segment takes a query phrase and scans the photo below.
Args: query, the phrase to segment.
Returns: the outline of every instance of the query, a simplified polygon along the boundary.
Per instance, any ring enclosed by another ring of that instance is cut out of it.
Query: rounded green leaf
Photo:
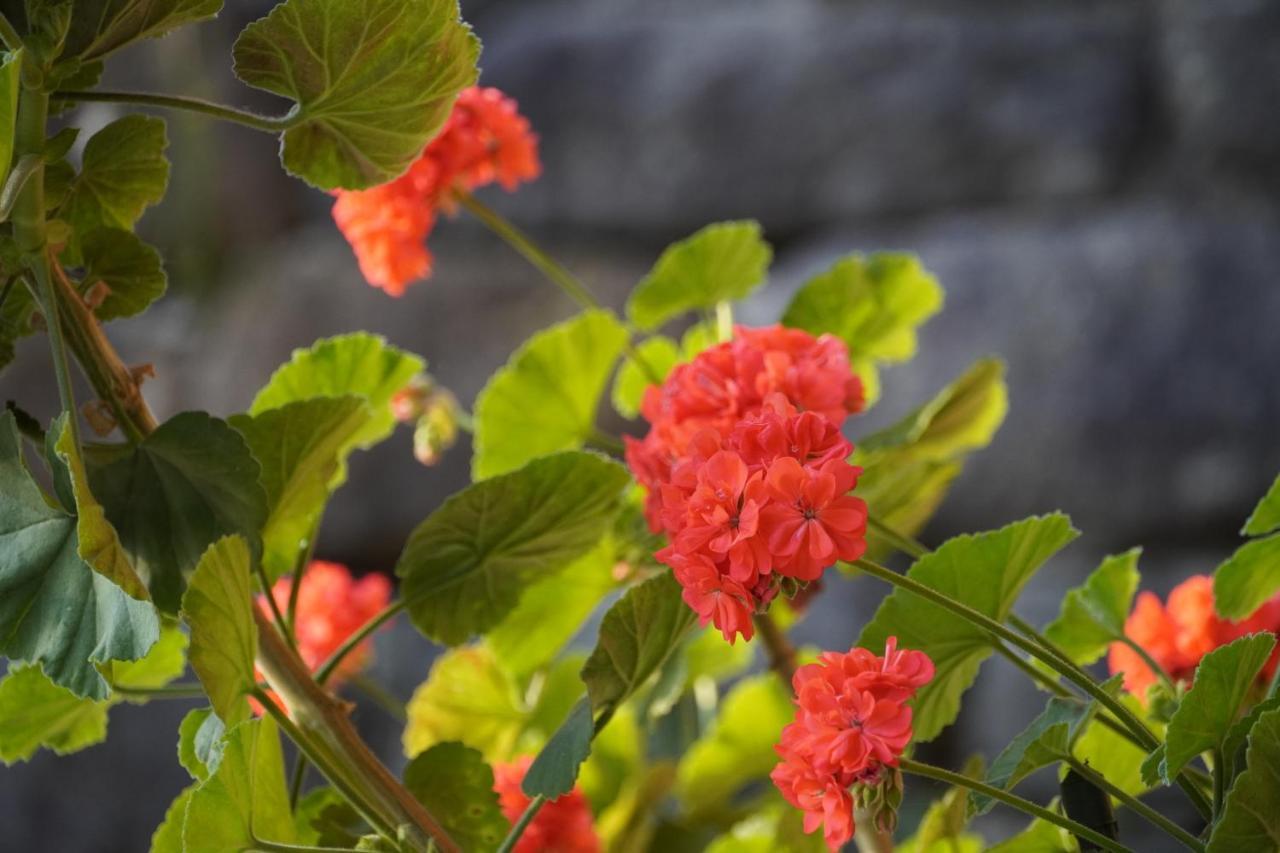
[[[107,732],[107,703],[81,697],[51,682],[37,666],[13,667],[0,683],[0,762],[7,764],[28,760],[38,748],[48,748],[60,755],[75,752],[104,740]]]
[[[1229,619],[1242,620],[1248,617],[1280,589],[1280,534],[1248,541],[1214,571],[1214,591],[1215,605],[1219,615]]]
[[[100,281],[109,288],[106,297],[93,313],[103,321],[140,314],[152,303],[163,295],[167,287],[167,278],[159,255],[154,248],[144,243],[133,232],[111,227],[99,227],[83,235],[80,242],[83,261],[86,268],[85,281],[92,285]]]
[[[1209,853],[1273,853],[1280,842],[1280,709],[1261,714],[1248,735],[1247,769],[1237,777],[1226,798],[1223,814],[1214,827],[1208,845]]]
[[[615,410],[625,418],[635,418],[639,413],[644,394],[648,387],[654,383],[650,376],[634,357],[628,356],[623,361],[615,378],[612,394],[612,400]],[[658,335],[641,342],[636,348],[640,361],[653,372],[659,382],[664,381],[670,371],[681,359],[680,349],[676,342],[664,336]]]
[[[436,744],[447,741],[459,741],[480,750],[489,760],[507,759],[524,725],[526,716],[518,687],[485,646],[473,646],[451,650],[436,660],[426,681],[417,688],[407,707],[408,722],[403,735],[404,752],[412,757]]]
[[[142,39],[160,37],[183,25],[214,17],[222,7],[222,0],[95,0],[73,3],[70,23],[62,55],[88,62],[100,59],[129,44]]]
[[[495,850],[510,827],[499,807],[498,797],[494,789],[494,774],[479,752],[461,743],[450,742],[438,744],[412,759],[404,770],[404,785],[429,812],[437,817],[450,837],[464,850]]]
[[[1142,549],[1136,548],[1119,555],[1109,556],[1089,575],[1084,584],[1069,591],[1063,600],[1058,617],[1044,628],[1044,635],[1076,663],[1089,664],[1101,657],[1111,643],[1124,637],[1124,627],[1140,578],[1136,565]]]
[[[257,650],[257,632],[254,620],[249,548],[241,537],[231,536],[217,541],[206,550],[193,574],[182,603],[182,611],[191,633],[189,661],[217,713],[226,725],[234,724],[247,714],[247,706],[243,699],[256,685],[254,662]]]

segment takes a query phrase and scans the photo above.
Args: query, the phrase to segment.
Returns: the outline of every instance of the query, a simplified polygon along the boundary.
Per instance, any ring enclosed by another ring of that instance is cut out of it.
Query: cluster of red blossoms
[[[514,848],[514,853],[599,853],[602,846],[594,828],[591,808],[582,792],[576,786],[572,791],[544,805],[528,826]],[[521,789],[521,783],[533,760],[532,756],[526,756],[508,764],[495,764],[494,769],[495,782],[494,789],[498,794],[500,808],[509,822],[514,824],[529,805],[530,799]]]
[[[817,580],[825,568],[840,560],[856,560],[865,550],[866,505],[851,494],[861,470],[847,462],[853,447],[839,432],[845,418],[863,408],[862,384],[851,371],[845,343],[829,334],[816,338],[803,331],[780,326],[752,329],[739,326],[732,340],[713,347],[674,369],[662,386],[648,388],[640,410],[651,426],[643,440],[627,439],[626,458],[635,478],[647,489],[646,516],[654,532],[667,532],[670,544],[655,555],[672,569],[684,590],[684,600],[699,614],[702,625],[713,622],[729,642],[753,636],[752,617],[776,596],[782,577],[803,583]]]
[[[1175,683],[1190,683],[1201,658],[1215,649],[1251,633],[1262,632],[1280,633],[1280,594],[1265,603],[1245,620],[1237,622],[1221,619],[1215,612],[1212,577],[1196,574],[1171,590],[1166,607],[1152,592],[1142,592],[1125,624],[1125,635],[1146,651]],[[1124,643],[1115,643],[1110,647],[1108,661],[1111,674],[1123,673],[1125,689],[1145,701],[1148,688],[1158,682],[1158,677],[1137,652]],[[1274,674],[1280,655],[1278,651],[1263,669],[1263,676],[1269,678]]]
[[[872,788],[885,782],[912,737],[912,712],[907,703],[934,675],[934,664],[924,652],[896,649],[896,638],[889,638],[883,658],[859,647],[847,653],[824,652],[817,663],[799,667],[793,679],[797,708],[796,719],[784,728],[776,750],[782,759],[770,776],[787,801],[804,812],[804,831],[811,832],[823,824],[825,840],[831,850],[839,849],[852,837],[855,828],[853,787]]]
[[[496,182],[509,191],[541,174],[536,137],[514,101],[493,88],[471,87],[461,92],[444,127],[405,174],[388,183],[367,190],[337,191],[333,214],[336,223],[353,248],[366,281],[394,296],[402,295],[407,284],[430,275],[432,259],[425,243],[440,211],[453,212],[456,190],[468,191]]]

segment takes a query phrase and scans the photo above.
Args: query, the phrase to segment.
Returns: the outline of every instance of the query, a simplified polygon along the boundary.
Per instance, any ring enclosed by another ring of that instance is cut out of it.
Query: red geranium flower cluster
[[[514,848],[514,853],[599,853],[602,845],[594,829],[592,812],[589,804],[579,788],[575,788],[567,794],[545,803],[525,830]],[[529,805],[530,799],[521,789],[521,783],[533,760],[532,756],[525,756],[507,764],[495,764],[494,769],[495,782],[494,789],[499,794],[499,803],[505,817],[513,826]]]
[[[862,384],[851,371],[846,346],[830,334],[815,338],[804,331],[775,326],[761,329],[736,328],[733,339],[702,352],[690,362],[676,367],[662,386],[648,388],[641,408],[651,428],[643,440],[627,439],[626,458],[635,477],[647,490],[645,513],[652,530],[669,534],[670,545],[657,553],[657,558],[673,569],[689,606],[698,612],[703,625],[713,622],[729,641],[753,635],[751,615],[770,604],[783,577],[810,583],[837,560],[855,560],[865,551],[866,506],[861,499],[850,496],[861,470],[847,462],[853,446],[839,432],[845,417],[863,408]]]
[[[452,112],[442,130],[405,174],[386,184],[362,191],[337,190],[333,214],[336,223],[355,251],[361,270],[368,282],[394,296],[401,295],[409,282],[430,276],[431,256],[425,242],[441,209],[451,213],[455,205],[454,192],[459,189],[467,191],[496,182],[509,191],[541,174],[536,137],[531,131],[528,120],[519,114],[516,103],[494,88],[471,87],[460,92]]]
[[[1238,622],[1221,619],[1215,611],[1212,577],[1196,574],[1171,590],[1166,607],[1152,592],[1142,592],[1125,624],[1125,635],[1146,651],[1175,682],[1190,683],[1201,659],[1211,651],[1248,634],[1262,631],[1280,633],[1280,594],[1265,603],[1245,620]],[[1108,661],[1111,674],[1123,673],[1125,689],[1145,701],[1148,688],[1157,682],[1158,677],[1137,652],[1126,644],[1117,642],[1110,647]],[[1267,678],[1274,674],[1280,654],[1274,654],[1262,671]]]
[[[907,703],[934,675],[934,664],[924,652],[896,649],[896,638],[889,638],[883,658],[859,647],[847,653],[824,652],[817,663],[799,667],[793,679],[797,708],[796,719],[784,728],[776,751],[782,759],[770,776],[787,801],[804,811],[804,831],[811,832],[823,824],[826,844],[835,851],[854,835],[854,800],[850,789],[854,786],[875,786],[886,780],[886,768],[894,768],[912,736],[912,712]]]

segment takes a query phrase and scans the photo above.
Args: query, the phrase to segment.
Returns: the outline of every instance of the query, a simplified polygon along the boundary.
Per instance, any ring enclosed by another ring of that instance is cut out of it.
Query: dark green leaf
[[[238,535],[221,539],[209,547],[201,558],[182,601],[183,615],[191,630],[190,663],[205,689],[213,707],[225,724],[232,725],[245,717],[247,707],[243,697],[255,688],[254,660],[257,649],[257,633],[254,621],[250,565],[251,556],[247,544]]]
[[[159,619],[151,603],[134,599],[104,575],[94,571],[80,559],[76,517],[52,506],[25,469],[14,415],[7,411],[0,416],[0,652],[12,659],[41,663],[51,680],[79,695],[104,700],[109,694],[108,686],[93,664],[116,660],[135,660],[145,655],[159,637]]]
[[[32,317],[35,312],[35,305],[23,283],[6,271],[0,281],[0,292],[7,291],[7,295],[0,307],[0,370],[11,362],[15,354],[14,346],[19,339],[33,333]]]
[[[474,646],[454,649],[437,658],[426,681],[417,688],[407,707],[408,722],[403,735],[404,752],[412,757],[438,743],[457,740],[478,749],[490,760],[507,760],[524,726],[525,712],[518,687],[485,646]]]
[[[1060,783],[1063,812],[1071,819],[1113,840],[1119,840],[1119,827],[1114,815],[1111,799],[1107,793],[1096,786],[1092,781],[1073,770],[1068,770]],[[1082,852],[1102,850],[1101,847],[1085,839],[1075,836]]]
[[[653,382],[649,375],[633,357],[627,356],[616,374],[612,392],[612,400],[615,410],[625,418],[635,418],[639,413],[645,391]],[[659,382],[664,381],[670,371],[681,359],[680,349],[674,341],[664,336],[656,335],[645,340],[636,347],[640,361],[650,369]]]
[[[161,37],[180,26],[214,17],[222,7],[222,0],[92,0],[88,2],[77,0],[74,5],[63,57],[74,57],[86,62],[103,58],[128,44],[142,39]]]
[[[1161,770],[1166,781],[1173,779],[1190,760],[1206,750],[1221,748],[1238,717],[1242,706],[1275,645],[1276,640],[1273,634],[1261,633],[1243,637],[1206,655],[1197,667],[1192,687],[1184,697],[1170,720],[1166,733],[1167,756]]]
[[[439,743],[410,761],[404,772],[404,785],[441,823],[452,839],[464,850],[494,850],[505,836],[509,826],[499,807],[492,771],[478,751],[460,743]]]
[[[940,309],[943,299],[942,289],[917,258],[909,255],[879,253],[868,256],[852,255],[841,259],[825,272],[811,279],[797,293],[781,319],[784,325],[803,329],[815,335],[830,333],[844,340],[849,349],[851,364],[863,380],[869,403],[877,399],[879,387],[878,364],[906,361],[914,356],[916,348],[916,328]]]
[[[1280,590],[1280,533],[1269,537],[1253,540],[1243,545],[1226,561],[1217,568],[1214,575],[1214,593],[1216,609],[1221,616],[1235,620],[1244,620]]]
[[[522,469],[474,484],[448,500],[413,532],[396,567],[413,622],[427,637],[453,646],[496,625],[514,609],[527,586],[564,568],[599,542],[615,514],[628,475],[623,466],[591,453],[571,451],[536,459]]]
[[[743,299],[763,282],[772,257],[772,250],[762,237],[760,225],[752,220],[710,224],[691,236],[668,247],[646,277],[636,286],[627,303],[627,313],[630,320],[642,329],[652,329],[678,315],[692,310],[713,308],[719,301]]]
[[[106,298],[95,311],[96,316],[102,321],[137,315],[162,296],[167,288],[167,279],[159,254],[130,231],[112,227],[102,227],[90,231],[81,238],[81,250],[86,268],[85,281],[89,283],[102,282],[110,289]]]
[[[618,356],[626,341],[626,332],[611,312],[593,309],[540,332],[527,340],[491,378],[476,399],[473,474],[477,480],[514,470],[537,457],[557,451],[580,448],[594,433],[599,401]]]
[[[38,666],[13,667],[0,683],[0,761],[7,765],[15,762],[28,760],[38,748],[48,748],[61,755],[75,752],[105,740],[107,730],[107,704],[79,696],[49,680]]]
[[[598,714],[608,713],[622,703],[659,670],[695,622],[695,614],[682,600],[680,586],[669,572],[663,573],[633,588],[606,613],[601,625],[596,647],[583,667],[582,677],[587,687],[593,710]]]
[[[594,724],[590,703],[585,698],[575,705],[569,715],[546,743],[527,772],[522,784],[523,793],[531,797],[540,795],[550,799],[556,799],[572,790],[577,779],[579,770],[591,751]]]
[[[1241,531],[1244,536],[1255,537],[1264,535],[1280,529],[1280,475],[1278,475],[1268,491],[1254,509]]]
[[[1135,548],[1123,554],[1107,557],[1089,576],[1083,585],[1069,591],[1063,601],[1058,617],[1044,629],[1044,634],[1074,661],[1081,664],[1091,664],[1105,653],[1110,643],[1124,637],[1124,624],[1140,579],[1137,569],[1137,561],[1142,549]]]
[[[1003,790],[1011,790],[1022,780],[1035,771],[1063,760],[1071,755],[1073,743],[1083,730],[1091,715],[1091,705],[1071,699],[1054,697],[1050,699],[1046,707],[1029,726],[1013,738],[992,764],[987,773],[986,783]],[[996,803],[992,798],[975,793],[970,797],[974,812],[980,814],[986,813]]]
[[[1044,562],[1078,535],[1065,515],[1055,513],[1014,523],[996,531],[955,537],[914,564],[908,574],[911,578],[937,590],[1000,622],[1006,619],[1025,583]],[[971,685],[981,663],[992,653],[991,638],[985,631],[944,608],[897,588],[881,604],[870,624],[864,630],[857,644],[878,652],[889,636],[897,636],[900,647],[927,650],[936,667],[936,676],[915,696],[913,724],[917,741],[929,741],[954,720],[959,710],[961,694]]]
[[[303,797],[294,812],[299,844],[354,849],[361,836],[369,831],[366,823],[356,810],[335,789],[326,786],[312,790]]]
[[[1273,710],[1260,715],[1249,734],[1246,770],[1237,777],[1226,798],[1223,814],[1214,827],[1208,846],[1209,853],[1273,853],[1280,844],[1280,710]]]
[[[186,412],[171,418],[132,450],[90,468],[89,479],[94,494],[102,502],[139,574],[144,577],[157,605],[169,612],[177,609],[185,583],[183,574],[193,569],[208,546],[223,535],[240,534],[257,550],[260,532],[267,517],[265,497],[258,482],[260,468],[241,435],[224,422],[201,412]]]
[[[474,82],[479,44],[459,18],[456,0],[353,0],[339,3],[328,0],[285,0],[266,17],[248,26],[234,43],[235,74],[246,83],[296,101],[294,121],[283,136],[282,161],[288,171],[320,189],[359,189],[387,182],[405,171],[443,124],[459,91]]]
[[[254,848],[256,838],[288,844],[295,840],[295,830],[285,786],[283,760],[276,724],[269,716],[241,723],[228,731],[222,759],[216,771],[196,787],[191,797],[183,830],[183,853],[224,853]]]

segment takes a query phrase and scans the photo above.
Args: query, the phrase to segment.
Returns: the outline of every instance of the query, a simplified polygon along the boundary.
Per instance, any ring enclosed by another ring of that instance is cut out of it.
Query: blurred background
[[[482,82],[512,94],[541,137],[544,176],[512,197],[490,190],[484,198],[526,228],[616,307],[668,243],[715,219],[759,218],[777,253],[769,284],[739,314],[745,322],[773,322],[798,284],[847,251],[914,251],[946,287],[947,307],[923,329],[917,359],[885,372],[883,401],[854,426],[854,436],[897,419],[987,353],[1007,359],[1012,409],[993,446],[972,460],[924,538],[928,542],[1061,507],[1085,534],[1043,571],[1024,598],[1023,615],[1042,622],[1102,555],[1142,544],[1145,583],[1161,593],[1190,573],[1209,571],[1238,545],[1235,532],[1280,465],[1280,5],[1270,0],[1070,0],[899,2],[700,0],[463,0],[463,12],[485,42]],[[158,375],[144,390],[160,416],[195,407],[223,415],[241,410],[290,351],[323,336],[364,327],[428,358],[432,372],[466,403],[528,333],[574,311],[536,272],[466,216],[440,224],[431,238],[436,274],[397,301],[366,285],[329,217],[330,199],[282,173],[272,137],[186,115],[168,114],[173,169],[168,198],[144,218],[140,231],[166,255],[171,293],[142,319],[115,324],[109,333],[130,362],[154,361]],[[41,752],[29,764],[0,769],[0,847],[46,851],[140,851],[187,776],[173,759],[177,725],[189,702],[113,710],[109,742],[63,760]],[[353,460],[351,479],[328,513],[318,555],[365,571],[389,571],[410,528],[467,480],[469,448],[461,444],[435,469],[416,465],[405,430],[390,442]],[[269,0],[237,0],[217,20],[130,50],[110,67],[103,87],[189,94],[274,113],[282,104],[233,80],[229,47],[242,26],[269,11]],[[1033,716],[1041,698],[999,662],[991,662],[967,697],[964,717],[928,754],[956,765],[970,752],[993,753]],[[869,584],[839,582],[819,600],[799,639],[847,648],[884,591]],[[33,338],[0,376],[0,394],[47,418],[57,402],[44,339]],[[403,699],[425,676],[434,650],[403,624],[380,636],[376,673]],[[399,762],[399,726],[373,708],[358,720],[390,762]],[[73,117],[89,131],[119,115],[112,106],[92,105]],[[983,827],[995,839],[1025,822],[997,810]],[[1050,796],[1053,780],[1042,773],[1028,791]]]

